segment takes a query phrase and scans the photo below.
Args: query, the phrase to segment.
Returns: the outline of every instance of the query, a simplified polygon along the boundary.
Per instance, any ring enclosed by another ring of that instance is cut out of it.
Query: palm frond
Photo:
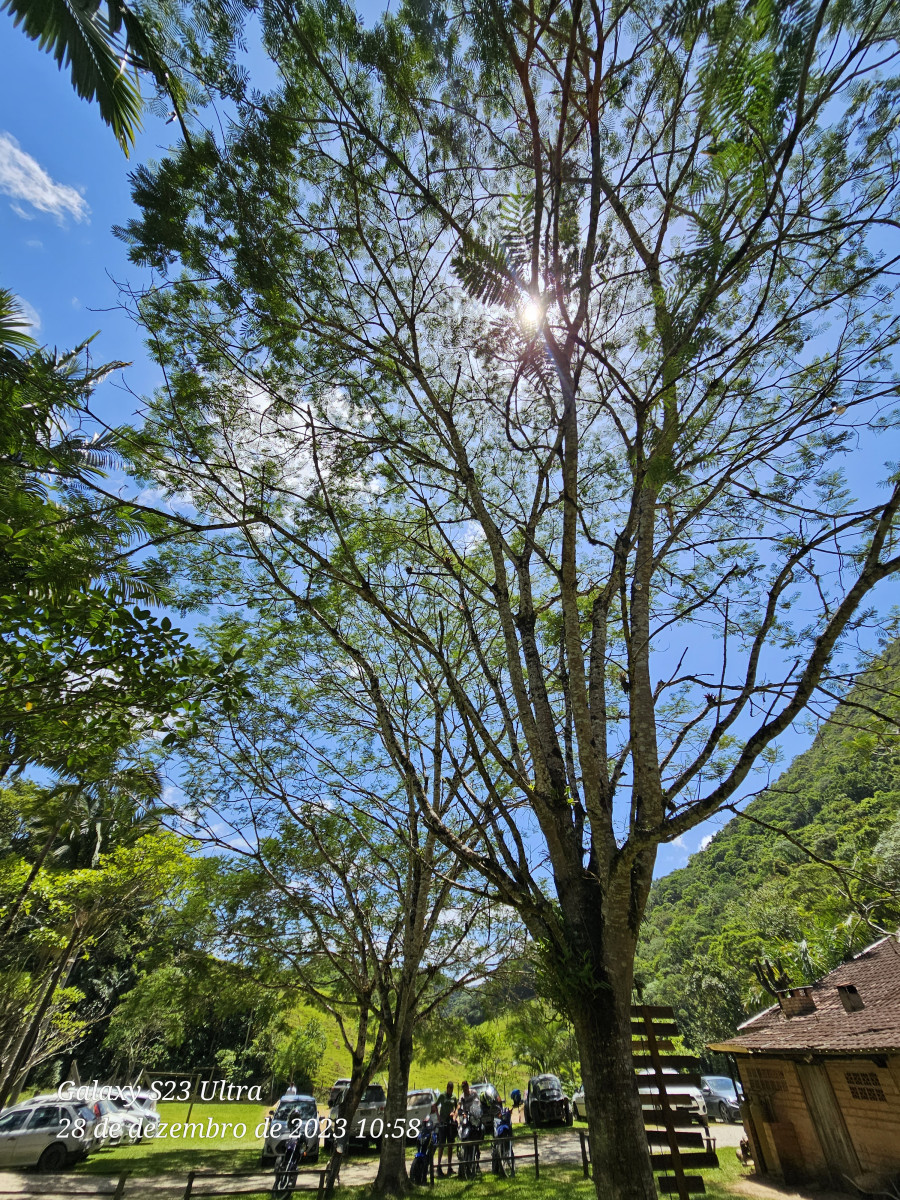
[[[141,98],[135,66],[129,61],[128,38],[122,39],[110,27],[109,20],[100,10],[100,0],[2,0],[0,7],[10,13],[15,25],[21,25],[26,35],[54,57],[60,67],[69,66],[72,85],[79,96],[90,101],[97,101],[102,118],[112,129],[123,150],[127,153],[140,126]]]
[[[18,298],[8,289],[0,288],[0,348],[34,348],[38,343],[25,331],[30,325]]]

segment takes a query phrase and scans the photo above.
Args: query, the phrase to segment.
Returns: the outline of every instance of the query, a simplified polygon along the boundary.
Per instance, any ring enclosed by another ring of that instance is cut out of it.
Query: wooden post
[[[585,1131],[579,1128],[579,1134],[584,1178],[587,1179],[590,1177],[586,1143]]]
[[[120,1200],[124,1192],[127,1178],[129,1174],[129,1170],[123,1170],[120,1176],[115,1190],[113,1194],[113,1200]]]
[[[327,1168],[319,1172],[319,1183],[317,1195],[317,1200],[323,1200],[325,1188],[325,1181],[327,1172]]]
[[[183,1200],[190,1200],[195,1176],[195,1172],[191,1170],[188,1174],[187,1182],[185,1191],[183,1195]]]
[[[536,1129],[533,1133],[535,1166],[535,1176],[536,1180],[539,1179],[539,1164],[538,1141],[538,1135]]]

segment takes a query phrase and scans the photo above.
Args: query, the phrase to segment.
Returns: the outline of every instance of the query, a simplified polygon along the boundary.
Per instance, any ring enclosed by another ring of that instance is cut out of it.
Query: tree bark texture
[[[390,1044],[388,1084],[386,1100],[384,1135],[381,1147],[378,1171],[374,1185],[374,1192],[381,1194],[402,1195],[409,1187],[406,1163],[406,1141],[405,1130],[410,1071],[414,1053],[412,1022],[408,1019],[403,1028]],[[395,1136],[402,1128],[403,1136]]]

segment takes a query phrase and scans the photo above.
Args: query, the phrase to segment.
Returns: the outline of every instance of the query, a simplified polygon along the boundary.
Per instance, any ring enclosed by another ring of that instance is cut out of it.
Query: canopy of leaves
[[[88,489],[117,464],[116,433],[86,433],[88,399],[96,385],[121,363],[92,367],[85,346],[63,356],[26,344],[15,348],[8,337],[0,355],[0,776],[32,764],[83,776],[97,757],[107,763],[119,747],[164,725],[172,735],[188,726],[199,710],[200,697],[229,675],[232,659],[218,665],[191,648],[185,634],[134,601],[163,598],[163,578],[147,560],[133,567],[127,557],[140,541],[152,539],[159,523],[126,507],[102,501]],[[6,304],[12,320],[15,306]]]

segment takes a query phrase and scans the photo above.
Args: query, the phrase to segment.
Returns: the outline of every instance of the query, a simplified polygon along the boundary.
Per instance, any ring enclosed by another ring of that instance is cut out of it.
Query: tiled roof
[[[900,945],[894,937],[886,937],[831,972],[806,991],[815,1004],[814,1011],[788,1017],[777,1004],[743,1023],[736,1038],[712,1045],[711,1049],[742,1053],[774,1052],[778,1053],[861,1054],[900,1052]],[[864,1006],[857,1011],[846,1011],[838,991],[838,985],[854,985]]]

